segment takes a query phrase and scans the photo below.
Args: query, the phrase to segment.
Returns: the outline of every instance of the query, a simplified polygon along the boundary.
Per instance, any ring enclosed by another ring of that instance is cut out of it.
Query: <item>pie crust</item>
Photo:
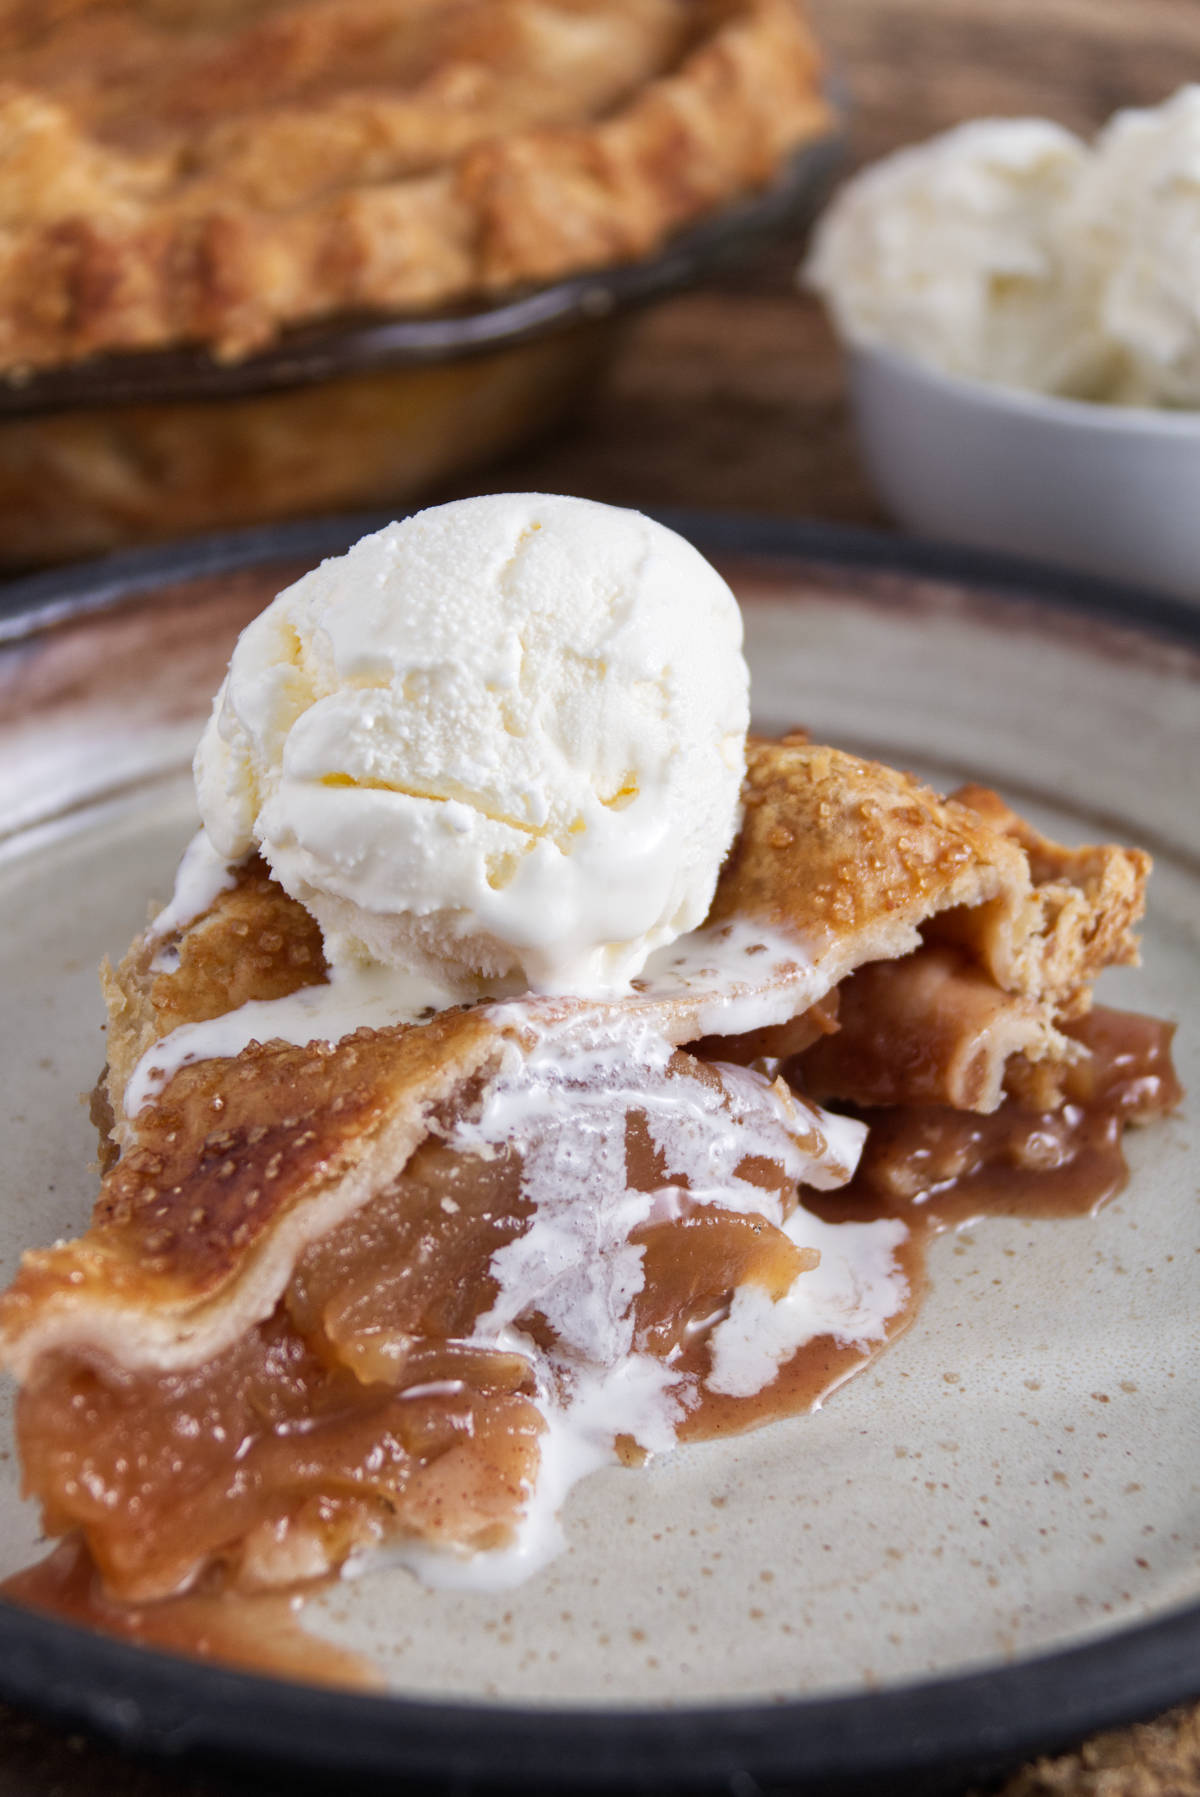
[[[829,127],[819,56],[797,0],[239,0],[215,9],[189,0],[163,7],[148,0],[88,0],[49,16],[20,3],[0,11],[0,141],[8,146],[0,172],[0,370],[29,371],[103,353],[201,342],[225,359],[247,356],[290,326],[339,314],[439,310],[646,255],[675,230],[768,181],[788,152]]]

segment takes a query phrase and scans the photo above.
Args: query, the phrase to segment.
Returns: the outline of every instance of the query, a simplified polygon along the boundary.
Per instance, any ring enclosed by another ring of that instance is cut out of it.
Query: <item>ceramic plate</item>
[[[374,1656],[395,1692],[385,1699],[298,1688],[127,1647],[0,1605],[0,1694],[85,1720],[137,1746],[231,1753],[329,1768],[557,1790],[600,1786],[752,1790],[744,1779],[873,1779],[995,1764],[1200,1691],[1199,1219],[1195,1130],[1186,1112],[1132,1139],[1129,1188],[1094,1220],[991,1221],[933,1247],[931,1292],[915,1328],[822,1410],[743,1439],[684,1448],[641,1472],[606,1470],[575,1490],[565,1515],[570,1551],[522,1589],[498,1595],[426,1591],[398,1569],[341,1585],[307,1612],[313,1628]],[[916,768],[945,790],[970,777],[999,787],[1041,827],[1070,841],[1112,838],[1145,844],[1157,857],[1142,969],[1105,977],[1104,998],[1179,1020],[1179,1070],[1196,1091],[1200,900],[1194,780],[1200,761],[1200,615],[1066,577],[813,529],[692,521],[745,604],[757,726],[772,732],[802,720],[820,737]],[[376,520],[286,529],[148,555],[9,588],[0,653],[0,963],[9,1020],[0,1047],[6,1154],[0,1192],[0,1271],[8,1278],[24,1245],[79,1231],[94,1193],[93,1140],[79,1099],[103,1057],[96,961],[125,948],[196,824],[188,774],[192,746],[237,629],[287,580]],[[38,1524],[7,1452],[0,1468],[0,1574],[39,1553]]]

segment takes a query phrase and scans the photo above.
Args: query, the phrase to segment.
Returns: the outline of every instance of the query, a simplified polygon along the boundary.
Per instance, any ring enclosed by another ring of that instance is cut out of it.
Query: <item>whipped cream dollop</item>
[[[979,119],[886,158],[848,181],[820,221],[802,278],[825,299],[844,339],[887,346],[946,372],[1024,389],[1118,403],[1185,406],[1200,405],[1200,86],[1189,86],[1156,108],[1118,113],[1091,145],[1046,119]]]
[[[1159,107],[1119,111],[1100,134],[1078,184],[1068,228],[1093,285],[1100,328],[1117,355],[1119,398],[1132,403],[1186,407],[1200,406],[1200,85],[1189,85]]]
[[[624,988],[653,950],[703,921],[738,819],[749,703],[740,611],[724,580],[684,538],[637,513],[574,498],[501,494],[435,507],[371,535],[289,587],[242,633],[196,756],[196,784],[204,827],[217,853],[233,859],[258,847],[281,885],[316,916],[330,961],[363,960],[412,970],[464,998],[511,989],[599,994]]]
[[[881,342],[949,372],[1043,390],[1059,390],[1089,378],[1098,345],[1077,327],[1088,310],[1079,291],[1082,277],[1063,242],[1062,219],[1088,155],[1083,141],[1055,124],[1037,119],[977,120],[882,160],[846,185],[818,225],[805,278],[828,302],[840,329],[851,341]]]

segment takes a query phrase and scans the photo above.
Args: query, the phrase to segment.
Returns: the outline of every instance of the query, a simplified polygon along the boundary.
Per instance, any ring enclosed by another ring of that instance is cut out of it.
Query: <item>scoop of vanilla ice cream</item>
[[[1090,391],[1106,379],[1108,350],[1095,328],[1088,273],[1064,249],[1062,220],[1088,158],[1086,146],[1066,129],[1038,119],[985,119],[966,124],[884,159],[856,176],[841,190],[819,223],[803,277],[825,300],[848,341],[886,344],[947,372],[1044,391]]]
[[[287,588],[241,635],[195,760],[203,824],[220,853],[236,859],[258,845],[279,882],[317,917],[333,962],[367,959],[422,972],[465,997],[516,980],[536,990],[595,994],[623,988],[652,950],[702,922],[737,823],[749,704],[740,612],[724,580],[686,540],[639,514],[573,498],[500,494],[434,507],[366,538]]]
[[[1137,403],[1200,406],[1200,84],[1184,87],[1158,108],[1118,112],[1101,133],[1071,208],[1070,225],[1079,253],[1091,266],[1101,327],[1123,356],[1123,376],[1116,397]]]

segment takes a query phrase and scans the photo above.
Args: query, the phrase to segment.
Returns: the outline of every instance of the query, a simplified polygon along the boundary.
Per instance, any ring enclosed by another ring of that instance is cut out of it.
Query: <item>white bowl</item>
[[[940,373],[895,350],[852,344],[848,349],[851,393],[864,461],[881,499],[904,525],[923,535],[1035,557],[1200,601],[1200,413],[1119,406],[1048,397]]]

